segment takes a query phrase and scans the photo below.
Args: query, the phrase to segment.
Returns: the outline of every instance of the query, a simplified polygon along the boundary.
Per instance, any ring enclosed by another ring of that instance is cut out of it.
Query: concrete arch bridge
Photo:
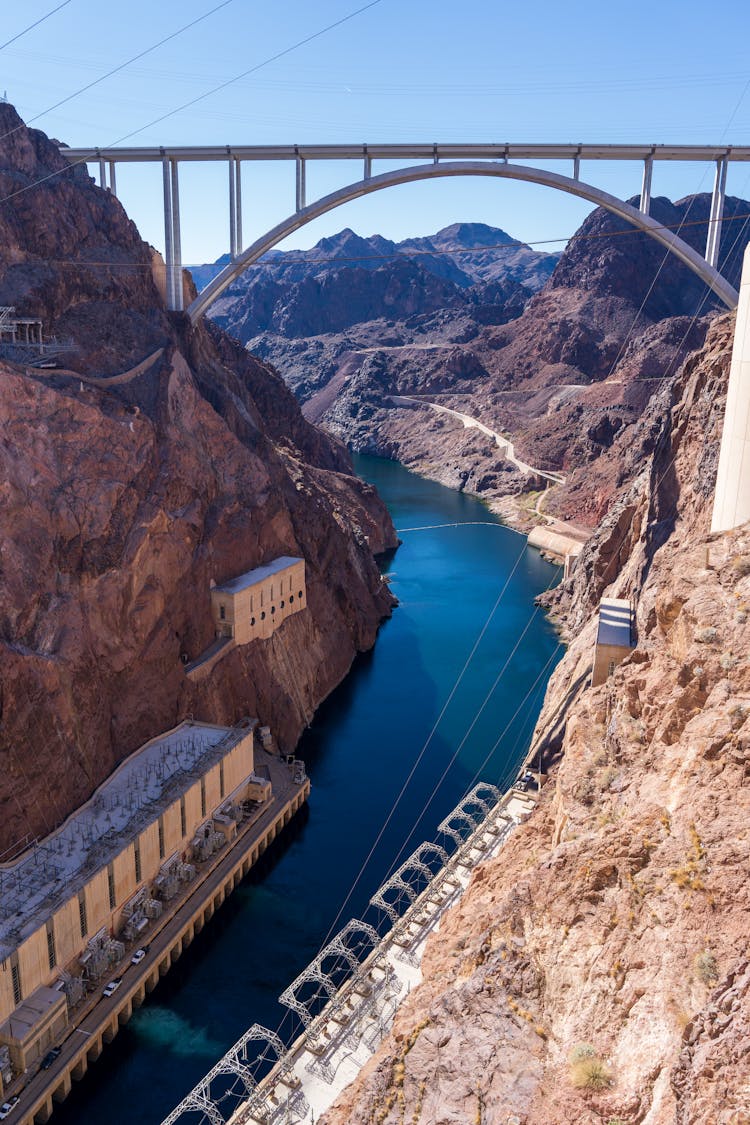
[[[351,145],[291,146],[209,146],[162,148],[60,148],[66,159],[98,165],[101,186],[115,193],[117,163],[158,163],[162,164],[168,308],[179,311],[183,309],[179,180],[179,164],[187,162],[225,162],[228,167],[230,261],[185,310],[194,324],[241,273],[296,230],[348,202],[383,189],[413,182],[459,176],[484,176],[525,181],[564,191],[602,207],[654,238],[692,270],[729,308],[737,307],[738,293],[717,269],[729,161],[750,161],[750,147],[635,145],[535,144],[421,144]],[[678,234],[660,225],[649,215],[654,161],[707,162],[716,165],[705,253],[703,257]],[[242,249],[242,164],[270,160],[290,161],[295,165],[296,208],[286,219]],[[639,208],[581,179],[581,161],[638,161],[644,166]],[[306,198],[307,161],[362,161],[362,177],[309,204]],[[515,161],[570,162],[572,176]],[[400,161],[413,160],[418,163],[373,175],[375,160]]]

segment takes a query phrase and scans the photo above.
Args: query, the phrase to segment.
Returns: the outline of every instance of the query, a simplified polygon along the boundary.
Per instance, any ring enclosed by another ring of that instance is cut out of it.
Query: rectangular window
[[[254,611],[254,598],[252,594],[250,597],[250,612],[253,613]]]
[[[160,859],[164,859],[165,855],[165,838],[163,818],[161,816],[158,823],[159,855]]]
[[[219,608],[220,620],[226,620],[226,609],[224,604],[220,604]]]
[[[140,845],[139,841],[136,841],[134,845],[134,855],[135,877],[136,883],[140,883],[142,879],[142,869]]]
[[[48,952],[49,968],[51,969],[55,968],[57,962],[55,941],[54,926],[53,922],[49,921],[46,926],[47,946]]]
[[[202,817],[206,817],[206,788],[205,777],[201,777],[200,785],[201,807],[201,813]]]
[[[616,666],[614,661],[610,661],[608,665],[608,676],[612,675],[614,671]]]
[[[79,906],[79,918],[81,937],[85,938],[88,932],[87,912],[86,901],[84,892],[80,892],[78,900]]]
[[[19,965],[17,963],[13,963],[11,967],[12,977],[13,999],[16,1006],[20,1005],[22,998],[22,990]]]
[[[187,836],[186,817],[185,799],[183,795],[180,800],[181,833],[182,837]]]
[[[224,765],[224,761],[222,760],[219,767],[220,793],[220,797],[223,798],[225,794],[225,782]]]
[[[107,876],[108,880],[108,886],[109,904],[110,910],[114,910],[116,906],[116,895],[113,865],[110,863],[108,866]]]

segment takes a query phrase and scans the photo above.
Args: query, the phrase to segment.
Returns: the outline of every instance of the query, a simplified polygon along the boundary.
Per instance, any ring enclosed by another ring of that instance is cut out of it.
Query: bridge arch
[[[728,308],[736,308],[739,294],[715,268],[687,243],[671,230],[667,230],[651,217],[616,197],[587,183],[543,169],[503,162],[469,160],[416,165],[384,173],[347,185],[303,208],[284,220],[256,241],[229,263],[201,292],[185,311],[194,324],[238,276],[276,245],[308,223],[346,203],[383,189],[417,181],[459,176],[486,176],[524,181],[554,188],[582,198],[613,213],[655,239],[700,277]]]

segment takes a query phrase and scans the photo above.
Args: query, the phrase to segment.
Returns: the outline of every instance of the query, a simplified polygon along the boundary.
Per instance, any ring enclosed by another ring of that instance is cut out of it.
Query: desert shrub
[[[718,633],[716,628],[708,626],[697,631],[695,635],[695,640],[699,643],[711,643],[717,639]]]
[[[739,576],[744,576],[750,574],[750,555],[737,555],[732,561],[732,566]]]
[[[594,1047],[588,1043],[579,1043],[571,1051],[569,1057],[570,1065],[573,1066],[585,1059],[597,1057],[597,1053]]]
[[[592,1090],[601,1090],[610,1086],[612,1081],[610,1069],[606,1063],[596,1055],[582,1058],[571,1067],[571,1083],[578,1088]]]
[[[695,971],[700,980],[707,984],[715,983],[719,978],[718,964],[714,955],[709,950],[705,950],[696,955],[694,962]]]

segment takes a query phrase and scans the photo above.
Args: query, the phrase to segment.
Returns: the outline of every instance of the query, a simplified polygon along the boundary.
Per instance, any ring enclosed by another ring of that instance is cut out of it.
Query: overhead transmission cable
[[[524,241],[520,240],[481,246],[449,249],[414,249],[369,255],[310,258],[299,258],[292,261],[266,261],[262,258],[247,267],[262,265],[277,269],[303,268],[312,265],[328,265],[333,266],[378,260],[389,261],[400,258],[409,259],[413,257],[452,257],[456,255],[481,253],[487,250],[497,251],[509,249],[575,242],[581,242],[637,236],[647,234],[644,230],[629,225],[626,229],[568,236],[546,239]],[[151,264],[142,262],[114,262],[75,258],[58,259],[48,258],[38,258],[34,261],[49,265],[80,267],[105,267],[109,269],[138,270],[151,271]],[[710,226],[719,222],[725,225],[735,222],[750,220],[750,211],[731,215],[725,215],[720,219],[695,219],[673,224],[660,224],[658,230],[673,231],[693,226]],[[282,253],[307,253],[296,250]],[[706,300],[712,291],[707,288]],[[68,167],[76,166],[72,161]],[[0,202],[10,200],[10,196]]]
[[[546,674],[561,647],[561,642],[551,652],[545,664],[538,674],[534,682],[528,690],[513,715],[508,721],[487,755],[476,771],[464,795],[465,798],[496,751],[505,735],[517,718],[521,711],[537,688],[542,679]],[[462,670],[454,687],[454,692],[457,687],[464,674],[467,667],[475,652],[480,640],[490,621],[504,592],[524,552],[521,552],[511,573],[502,590],[498,600],[492,610],[468,659],[467,663]],[[353,892],[362,875],[364,866],[357,875],[353,884],[326,936],[318,951],[318,955],[322,952],[332,935],[333,931]],[[407,845],[423,815],[443,781],[447,773],[447,769],[434,787],[432,794],[425,803],[421,812],[414,825],[409,836],[405,841],[394,863],[395,864],[403,853]],[[661,482],[669,471],[676,458],[675,453],[657,481],[656,488],[658,488]],[[503,776],[504,780],[498,782],[501,785],[508,781],[517,768],[513,764]],[[290,1010],[287,1010],[282,1017],[278,1025],[277,1034],[280,1032],[287,1020],[291,1014]],[[521,637],[517,643],[516,648],[520,643],[523,636],[529,627],[531,622],[538,612],[540,607],[537,606]],[[242,1088],[241,1090],[236,1082],[232,1089],[237,1091],[237,1096],[242,1097]],[[616,555],[611,558],[604,573],[606,574],[612,564],[616,559]],[[736,235],[732,248],[732,251],[742,233],[741,232]],[[403,795],[404,789],[410,778],[408,778],[398,799]],[[514,752],[520,740],[520,735],[514,745]],[[704,296],[703,301],[708,299],[708,291]],[[364,865],[365,867],[370,857],[367,858]],[[676,502],[673,505],[676,511]],[[370,854],[374,851],[374,846]],[[548,589],[552,586],[551,582]],[[677,345],[676,350],[680,347]]]
[[[390,878],[429,807],[436,796],[500,683],[538,614],[541,608],[537,604],[531,614],[477,711],[427,799],[385,877]],[[493,755],[505,734],[517,717],[529,696],[529,692],[521,703],[469,784],[467,792],[471,789],[478,779],[481,772]],[[558,642],[530,690],[534,690],[541,676],[546,670],[561,646]],[[555,574],[543,594],[550,591],[558,578]]]
[[[217,5],[177,29],[150,46],[144,49],[45,109],[39,112],[0,136],[0,141],[38,120],[46,114],[52,112],[92,89],[137,61],[152,53],[165,44],[204,21],[217,12],[231,4],[235,0],[222,0]]]
[[[38,26],[70,3],[72,0],[63,0],[57,6],[33,22],[4,43],[0,44],[0,50],[4,49]]]
[[[428,735],[415,759],[409,772],[386,817],[328,931],[321,948],[328,942],[363,875],[402,799],[416,771],[424,757],[461,683],[526,552],[526,546],[520,552],[481,628]]]
[[[491,758],[505,734],[520,712],[521,708],[525,705],[532,692],[535,690],[543,675],[544,675],[551,664],[560,646],[559,644],[550,655],[544,667],[538,674],[534,683],[516,710],[515,714],[508,722],[482,764],[475,773],[472,785],[473,785],[481,772],[485,767],[487,763]],[[344,902],[328,932],[327,936],[321,945],[318,952],[320,953],[330,939],[333,930],[351,897],[356,885],[361,878],[364,868],[363,867],[358,874]],[[658,488],[660,484],[670,469],[676,458],[676,452],[671,458],[669,463],[657,481],[656,488]],[[290,1014],[288,1010],[282,1018],[279,1024],[279,1031],[280,1031]],[[604,572],[605,576],[614,561],[616,561],[617,556],[615,553],[610,560]],[[741,230],[735,237],[731,250],[733,250],[741,234]],[[708,299],[709,293],[707,290],[699,307],[702,308],[704,302]],[[469,660],[472,658],[475,650],[478,645],[478,640],[470,655]],[[510,773],[505,776],[509,777],[512,776],[513,770],[516,767],[511,767]],[[407,840],[402,846],[401,855],[408,842],[408,837]],[[459,676],[459,682],[465,671],[465,666]],[[441,778],[436,787],[436,791],[443,779]],[[675,352],[682,346],[680,345],[676,345]],[[494,614],[496,606],[491,612],[490,617]],[[465,795],[467,795],[471,788],[471,784],[470,786]],[[676,500],[673,505],[676,511]],[[518,565],[521,555],[515,564]],[[507,582],[505,588],[504,586],[501,596],[507,586]],[[538,611],[539,607],[537,606],[534,613]],[[371,855],[374,850],[374,846],[370,853]],[[365,862],[365,867],[370,857]],[[748,83],[748,87],[750,87],[750,80]],[[632,525],[632,516],[631,518],[631,527]],[[486,624],[490,623],[488,618],[488,620]],[[412,836],[414,830],[412,828]],[[517,739],[516,744],[517,746],[518,741]],[[409,779],[407,779],[407,785]],[[698,313],[695,314],[697,317]]]
[[[187,101],[147,123],[109,143],[105,148],[113,147],[170,118],[258,71],[339,27],[364,12],[380,4],[384,0],[369,0],[369,2],[270,56],[242,72]],[[29,190],[58,176],[79,165],[88,163],[84,158],[68,163],[65,169],[58,169],[32,182],[0,199],[0,204],[6,203]],[[224,0],[225,5],[233,0]]]

